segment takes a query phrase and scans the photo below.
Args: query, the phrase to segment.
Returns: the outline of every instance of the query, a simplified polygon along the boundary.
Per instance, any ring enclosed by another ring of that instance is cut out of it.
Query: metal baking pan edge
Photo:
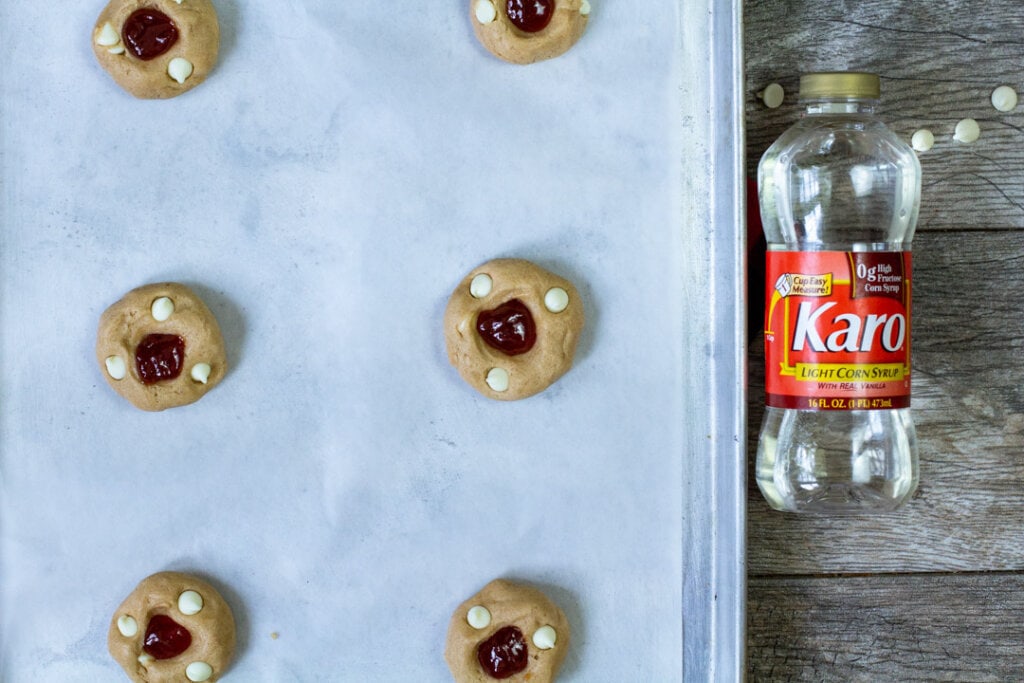
[[[683,243],[697,250],[706,260],[708,271],[683,273],[684,318],[692,323],[683,333],[689,353],[686,363],[690,386],[703,388],[703,395],[688,398],[707,402],[707,410],[688,414],[683,469],[684,489],[709,491],[709,495],[684,499],[683,618],[683,677],[685,681],[741,681],[745,676],[746,570],[746,264],[742,0],[697,2],[680,2],[680,49],[684,165],[704,161],[710,171],[711,188],[684,187]],[[683,173],[684,183],[696,174]]]

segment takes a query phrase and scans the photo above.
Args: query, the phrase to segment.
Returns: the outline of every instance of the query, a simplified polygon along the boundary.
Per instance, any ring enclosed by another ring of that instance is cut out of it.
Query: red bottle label
[[[786,409],[829,410],[896,409],[910,406],[911,254],[907,252],[768,252],[766,263],[765,349],[767,406]]]

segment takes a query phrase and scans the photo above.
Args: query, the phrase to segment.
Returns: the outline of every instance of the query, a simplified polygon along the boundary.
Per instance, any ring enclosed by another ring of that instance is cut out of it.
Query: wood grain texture
[[[1024,5],[1017,0],[911,2],[907,0],[819,1],[747,0],[745,7],[747,170],[752,176],[763,152],[799,115],[796,92],[801,72],[855,69],[880,73],[883,93],[878,115],[906,140],[920,127],[935,133],[936,147],[919,155],[923,172],[922,202],[914,250],[913,405],[920,445],[922,484],[905,509],[879,516],[815,517],[771,512],[753,482],[753,462],[763,405],[763,345],[758,337],[750,345],[748,546],[748,675],[755,681],[1024,681],[1024,274],[1024,100],[1010,113],[997,112],[990,103],[991,90],[1005,83],[1024,93]],[[952,140],[954,124],[967,117],[978,119],[983,135],[972,145]],[[756,93],[776,81],[788,91],[782,107],[768,110]],[[751,316],[759,317],[761,301],[751,301]]]
[[[1024,50],[1024,5],[1016,0],[993,0],[985,2],[868,0],[864,2],[762,1],[748,0],[745,4],[745,48],[747,91],[747,165],[752,175],[763,152],[800,113],[796,97],[800,73],[828,70],[866,70],[881,74],[882,98],[878,114],[896,133],[908,140],[916,129],[927,128],[935,134],[936,147],[920,156],[924,175],[920,230],[1024,229],[1024,183],[1020,174],[1024,163],[1024,104],[1006,114],[991,107],[991,90],[1005,84],[1024,91],[1020,61]],[[976,118],[983,132],[977,143],[963,144],[951,139],[956,122],[967,117]],[[774,81],[782,84],[788,94],[782,108],[767,109],[755,94]]]
[[[1024,574],[973,574],[969,575],[917,575],[829,578],[752,579],[748,589],[748,678],[752,681],[828,681],[899,682],[974,681],[1008,682],[1024,680]]]

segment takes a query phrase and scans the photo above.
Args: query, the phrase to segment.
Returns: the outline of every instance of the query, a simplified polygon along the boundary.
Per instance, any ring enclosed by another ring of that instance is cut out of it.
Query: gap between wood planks
[[[793,580],[820,580],[882,578],[912,578],[916,577],[929,578],[944,576],[962,576],[966,577],[989,576],[1019,576],[1024,577],[1024,569],[1015,570],[985,570],[951,571],[947,570],[898,572],[892,571],[868,572],[838,572],[809,574],[805,573],[789,573],[785,574],[771,573],[747,573],[747,579],[780,581]]]

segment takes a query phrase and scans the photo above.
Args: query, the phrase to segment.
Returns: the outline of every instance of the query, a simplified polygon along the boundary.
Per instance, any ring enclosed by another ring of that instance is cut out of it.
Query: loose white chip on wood
[[[757,95],[763,100],[767,108],[778,108],[783,103],[785,94],[783,87],[777,83],[772,83]]]
[[[1017,106],[1018,100],[1018,96],[1016,92],[1012,87],[1003,85],[996,88],[991,95],[991,101],[994,108],[1002,112],[1007,112],[1011,111]]]
[[[912,146],[916,151],[923,152],[930,150],[934,144],[934,135],[930,130],[924,129],[920,129],[913,134],[911,141]]]
[[[954,135],[954,139],[963,143],[971,143],[977,140],[980,135],[980,128],[976,120],[969,118],[965,118],[956,124]]]

